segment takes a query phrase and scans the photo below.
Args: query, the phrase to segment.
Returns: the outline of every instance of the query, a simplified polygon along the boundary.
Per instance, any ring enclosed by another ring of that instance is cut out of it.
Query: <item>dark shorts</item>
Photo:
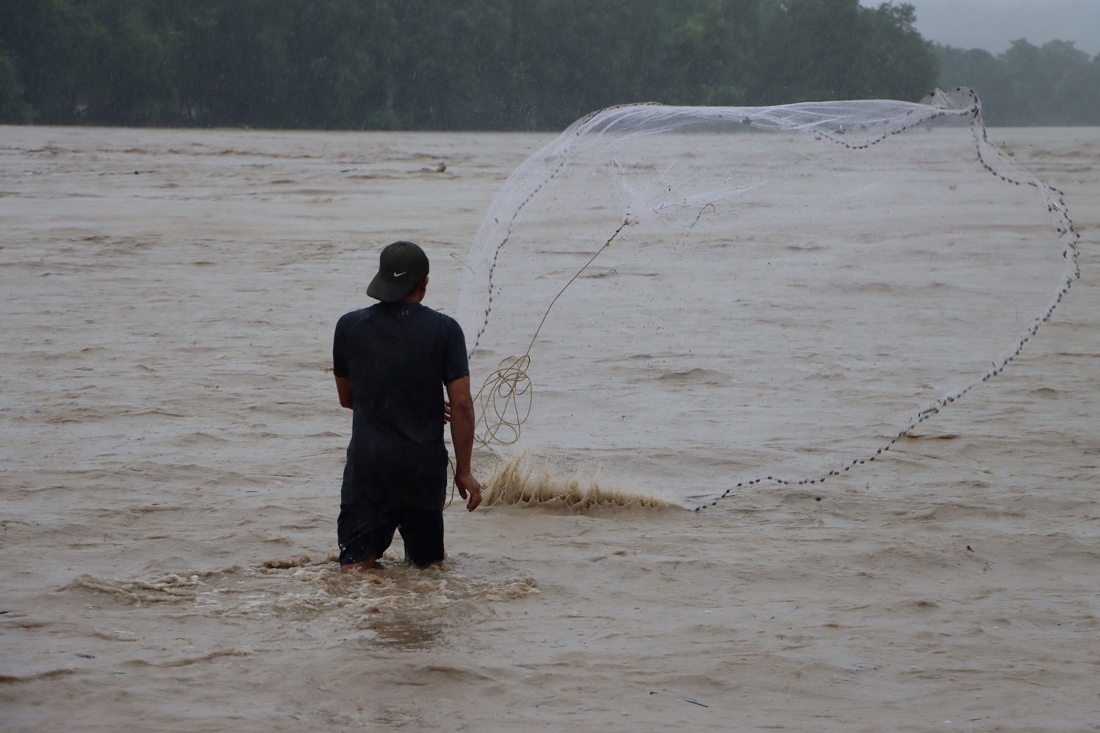
[[[407,563],[422,567],[444,560],[443,536],[444,532],[442,508],[427,509],[415,507],[385,508],[365,500],[351,504],[342,504],[338,522],[338,538],[340,550],[340,561],[342,565],[358,563],[373,555],[378,560],[392,542],[395,530],[400,530],[404,542],[405,558]]]

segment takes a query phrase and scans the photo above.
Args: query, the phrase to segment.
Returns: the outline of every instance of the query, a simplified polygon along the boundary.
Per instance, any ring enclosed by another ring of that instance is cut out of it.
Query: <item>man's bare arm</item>
[[[473,477],[471,469],[472,450],[474,435],[475,413],[470,388],[470,378],[466,376],[446,384],[449,406],[449,420],[456,458],[455,481],[462,499],[468,498],[467,508],[471,512],[481,503],[481,488],[479,482]]]
[[[351,381],[349,377],[336,377],[335,380],[341,406],[349,409],[353,409],[353,398],[351,385]]]

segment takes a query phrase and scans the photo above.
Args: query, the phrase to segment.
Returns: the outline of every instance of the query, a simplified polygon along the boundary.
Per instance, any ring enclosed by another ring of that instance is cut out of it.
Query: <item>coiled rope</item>
[[[627,216],[610,237],[570,279],[550,302],[524,353],[520,356],[509,356],[500,361],[496,370],[488,376],[476,396],[475,401],[479,408],[477,423],[484,427],[480,435],[475,429],[475,437],[480,444],[487,446],[491,442],[503,445],[512,445],[520,440],[522,425],[530,415],[533,403],[534,385],[527,371],[531,363],[530,352],[551,310],[562,295],[600,255],[610,247],[612,243],[631,220]]]

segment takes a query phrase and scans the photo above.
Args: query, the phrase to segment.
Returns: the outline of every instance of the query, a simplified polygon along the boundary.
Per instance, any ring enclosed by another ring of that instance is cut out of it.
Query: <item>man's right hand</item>
[[[482,499],[481,490],[481,486],[471,473],[465,473],[456,475],[455,481],[460,495],[464,500],[468,498],[467,505],[468,511],[474,511],[480,504]]]
[[[463,499],[468,499],[467,508],[472,512],[481,502],[481,487],[470,471],[470,465],[474,433],[475,415],[473,401],[470,392],[470,377],[465,376],[446,384],[447,396],[444,416],[450,421],[452,441],[454,446],[456,471],[455,482]]]

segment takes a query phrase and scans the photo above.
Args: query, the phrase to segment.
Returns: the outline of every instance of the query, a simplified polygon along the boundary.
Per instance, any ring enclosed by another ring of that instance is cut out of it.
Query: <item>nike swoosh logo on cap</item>
[[[403,276],[408,273],[405,271],[400,273],[394,272],[393,276],[396,278],[399,277]]]

